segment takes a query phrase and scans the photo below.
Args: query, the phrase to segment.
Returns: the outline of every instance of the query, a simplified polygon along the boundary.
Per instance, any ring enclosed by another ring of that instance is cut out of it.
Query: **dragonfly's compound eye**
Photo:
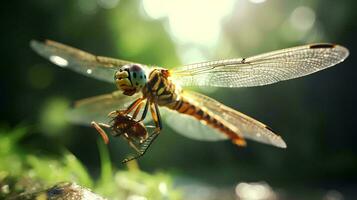
[[[146,74],[144,68],[139,65],[133,65],[129,67],[130,76],[132,84],[135,87],[139,90],[145,86],[147,82]]]
[[[145,71],[140,65],[134,64],[132,65],[126,65],[122,67],[115,73],[114,77],[116,84],[119,89],[124,91],[124,94],[129,95],[131,95],[130,96],[139,91],[146,85],[147,78],[146,77]]]

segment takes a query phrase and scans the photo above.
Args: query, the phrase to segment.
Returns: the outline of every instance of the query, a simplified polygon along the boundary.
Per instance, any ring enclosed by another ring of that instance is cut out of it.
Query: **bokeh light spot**
[[[290,17],[290,22],[292,27],[302,32],[309,31],[307,30],[311,29],[314,24],[315,20],[315,13],[311,8],[304,6],[300,6],[293,11]]]
[[[265,182],[259,183],[248,183],[242,182],[237,185],[235,189],[236,193],[236,194],[240,200],[263,200],[272,199],[270,200],[276,199],[276,195],[268,184],[264,183]]]
[[[344,196],[338,191],[334,190],[331,190],[327,192],[323,198],[323,200],[344,200]]]
[[[42,110],[40,119],[41,129],[47,134],[53,135],[58,134],[60,134],[66,128],[68,124],[68,120],[66,118],[66,112],[68,111],[69,107],[70,104],[68,100],[63,98],[58,97],[54,97],[56,98],[49,99],[45,104]]]
[[[44,89],[46,88],[52,83],[53,79],[53,72],[48,66],[36,65],[32,67],[31,67],[28,72],[28,80],[31,86],[32,87],[36,89]]]

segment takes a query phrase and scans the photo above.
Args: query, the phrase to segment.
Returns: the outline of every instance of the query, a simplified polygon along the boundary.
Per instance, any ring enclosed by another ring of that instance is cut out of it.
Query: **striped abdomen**
[[[151,96],[151,98],[156,98],[158,105],[167,107],[180,113],[192,116],[198,120],[202,122],[224,134],[229,138],[236,144],[242,146],[246,144],[244,139],[234,132],[223,123],[214,115],[191,103],[181,95],[181,90],[176,88],[175,84],[168,80],[164,70],[156,69],[151,72],[149,76],[149,80],[147,85],[143,90],[145,96]]]
[[[226,126],[218,119],[214,115],[207,112],[195,105],[194,105],[184,98],[180,97],[182,98],[169,106],[169,108],[177,111],[180,113],[184,114],[189,115],[204,123],[213,128],[224,134],[229,138],[233,141],[232,142],[240,146],[245,146],[246,144],[245,140],[236,133]]]

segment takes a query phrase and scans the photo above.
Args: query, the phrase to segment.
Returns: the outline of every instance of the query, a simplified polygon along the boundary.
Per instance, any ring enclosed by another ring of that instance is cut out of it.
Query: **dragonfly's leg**
[[[142,107],[144,102],[140,102],[137,107],[133,114],[132,118],[135,119],[136,119],[136,118]]]
[[[156,103],[154,103],[155,111],[157,117],[155,121],[154,119],[155,124],[155,126],[157,122],[157,127],[158,127],[160,131],[162,128],[161,116],[159,111],[158,104]]]
[[[161,131],[162,127],[161,118],[160,113],[158,107],[156,103],[151,103],[150,106],[150,111],[152,115],[153,120],[155,125],[154,128],[155,128],[152,132],[148,138],[142,141],[139,142],[142,143],[143,143],[151,137],[151,135],[157,134]],[[146,127],[153,128],[153,126],[152,126],[148,126]]]
[[[131,146],[139,155],[140,151],[134,141],[129,137],[127,133],[124,133],[123,135],[124,137],[127,141],[130,146]]]
[[[139,153],[133,157],[127,158],[122,161],[122,163],[126,163],[127,162],[138,158],[144,155],[150,146],[154,141],[156,139],[160,132],[162,127],[161,124],[161,119],[157,104],[155,103],[151,104],[150,105],[150,110],[156,127],[152,134],[146,139],[145,140],[140,142],[141,144],[139,149]]]
[[[162,129],[161,116],[158,107],[159,106],[155,103],[150,105],[150,108],[152,115],[153,120],[155,124],[155,128],[148,138],[142,141],[139,142],[144,145],[141,146],[141,148],[145,153],[146,151],[159,134]],[[146,126],[149,127],[151,126]]]
[[[161,119],[158,107],[156,103],[154,103],[150,105],[150,109],[154,123],[155,123],[155,128],[148,138],[144,140],[140,141],[140,142],[142,145],[140,147],[141,152],[144,154],[151,144],[156,138],[159,134],[162,128]]]
[[[137,153],[133,156],[127,158],[122,161],[123,164],[127,162],[138,158],[142,156],[145,152],[143,153],[141,150],[141,146],[139,146],[139,149],[138,146],[137,147],[136,142],[125,133],[124,135],[123,133],[124,138],[126,139],[128,143],[136,152]],[[142,144],[138,144],[140,145]]]
[[[140,122],[144,120],[147,114],[148,109],[149,105],[149,101],[148,99],[145,105],[143,113],[141,119],[137,122]]]
[[[157,137],[159,135],[160,131],[160,129],[155,129],[151,135],[146,139],[142,142],[141,143],[140,148],[141,156],[144,155],[147,150]]]
[[[140,145],[139,149],[130,141],[128,139],[129,145],[131,145],[137,152],[137,154],[135,156],[127,158],[122,161],[122,163],[126,163],[127,162],[138,158],[144,155],[149,147],[152,143],[157,137],[159,135],[159,131],[157,131],[152,134]]]
[[[124,114],[128,114],[136,107],[143,101],[143,98],[139,98],[133,102],[126,110]]]
[[[94,121],[92,121],[91,124],[98,132],[101,136],[103,140],[106,143],[104,144],[108,144],[109,143],[109,139],[106,133],[102,128],[102,127],[109,128],[110,128],[110,125],[102,123],[98,123]]]

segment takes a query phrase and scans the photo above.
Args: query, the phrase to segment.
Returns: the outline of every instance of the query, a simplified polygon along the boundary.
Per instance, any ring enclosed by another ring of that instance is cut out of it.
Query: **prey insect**
[[[338,64],[348,57],[349,51],[343,46],[327,43],[311,44],[274,51],[250,57],[219,60],[186,65],[172,69],[168,69],[154,66],[150,67],[146,65],[128,61],[94,55],[54,41],[48,40],[44,42],[32,41],[31,46],[37,53],[59,66],[70,69],[84,75],[115,84],[118,89],[112,93],[89,98],[79,101],[69,117],[72,122],[82,124],[92,123],[107,143],[108,139],[103,128],[111,129],[113,135],[122,136],[136,152],[135,156],[127,158],[124,162],[140,157],[145,153],[150,145],[157,137],[163,128],[162,119],[177,132],[192,139],[211,141],[229,139],[236,145],[245,146],[248,139],[286,149],[286,144],[283,139],[264,124],[205,95],[187,90],[184,86],[190,86],[230,88],[261,86],[305,76]],[[154,125],[153,130],[149,132],[144,124],[148,122],[152,120]],[[110,124],[100,123],[105,122],[108,112],[111,119]]]
[[[132,116],[129,115],[127,110],[119,110],[110,112],[108,115],[111,119],[109,124],[95,122],[94,120],[91,124],[98,132],[102,137],[104,142],[107,144],[109,143],[109,139],[106,132],[104,131],[102,127],[112,130],[111,131],[112,136],[117,137],[122,136],[135,151],[135,155],[130,157],[123,160],[122,163],[125,163],[129,161],[137,158],[143,156],[150,145],[156,138],[159,132],[156,128],[149,134],[146,127],[151,128],[153,127],[149,126],[145,126],[142,122],[142,120],[136,120],[139,111],[138,107]]]

